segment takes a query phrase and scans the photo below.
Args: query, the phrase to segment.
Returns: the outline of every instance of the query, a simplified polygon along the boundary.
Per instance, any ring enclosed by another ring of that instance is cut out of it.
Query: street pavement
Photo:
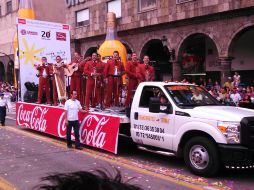
[[[224,170],[218,177],[210,179],[200,177],[192,175],[186,168],[182,160],[153,154],[138,150],[135,145],[129,142],[124,139],[120,139],[118,149],[120,154],[114,155],[110,153],[85,146],[83,150],[67,149],[66,144],[64,140],[47,135],[27,129],[21,128],[15,125],[15,106],[7,117],[6,127],[0,127],[0,190],[18,189],[21,190],[29,190],[41,183],[40,179],[51,173],[59,172],[66,173],[83,170],[93,172],[97,169],[104,169],[114,174],[116,169],[120,170],[123,177],[124,181],[131,181],[129,183],[138,185],[144,189],[159,190],[174,190],[197,189],[216,190],[214,189],[229,190],[250,190],[254,189],[254,180],[253,170],[234,171],[230,170]]]

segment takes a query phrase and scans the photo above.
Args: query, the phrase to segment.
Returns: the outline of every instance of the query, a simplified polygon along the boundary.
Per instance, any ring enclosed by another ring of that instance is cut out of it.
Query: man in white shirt
[[[233,77],[233,82],[235,87],[238,87],[240,83],[241,77],[238,73],[239,72],[235,72],[235,75]]]
[[[0,93],[0,121],[2,126],[5,126],[6,109],[8,109],[8,105],[6,99],[4,99],[4,94],[2,93]]]
[[[66,101],[65,104],[64,108],[65,112],[65,120],[67,127],[66,138],[67,142],[67,146],[68,148],[72,148],[71,134],[72,128],[72,127],[74,128],[75,142],[75,148],[79,150],[82,150],[82,147],[80,146],[79,131],[79,126],[78,113],[79,111],[84,112],[86,111],[84,110],[82,110],[82,105],[81,107],[80,101],[77,100],[77,91],[73,90],[71,93],[71,98]]]
[[[236,106],[238,106],[241,99],[242,99],[239,93],[238,92],[236,86],[233,90],[233,92],[230,96],[230,99],[234,102]]]

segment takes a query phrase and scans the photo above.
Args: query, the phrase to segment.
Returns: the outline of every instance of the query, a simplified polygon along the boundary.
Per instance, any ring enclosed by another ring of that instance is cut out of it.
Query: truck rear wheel
[[[216,146],[212,141],[207,138],[203,137],[195,137],[187,141],[187,142],[184,147],[184,160],[186,164],[192,172],[193,173],[200,176],[209,177],[214,175],[219,171],[220,163],[218,152]]]

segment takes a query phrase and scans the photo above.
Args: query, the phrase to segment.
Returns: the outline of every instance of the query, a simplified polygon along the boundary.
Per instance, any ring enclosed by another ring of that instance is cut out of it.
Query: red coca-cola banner
[[[66,127],[65,122],[64,109],[50,106],[46,106],[21,102],[16,102],[16,121],[17,125],[21,126],[52,135],[62,138],[66,138]],[[93,114],[87,113],[79,113],[80,129],[80,142],[83,144],[98,148],[117,154],[118,135],[120,122],[120,118],[106,115]],[[72,134],[72,138],[74,141],[74,134]]]

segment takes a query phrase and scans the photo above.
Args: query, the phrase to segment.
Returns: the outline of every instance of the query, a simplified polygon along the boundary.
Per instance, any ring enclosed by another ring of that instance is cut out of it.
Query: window
[[[157,8],[157,0],[138,0],[138,11],[141,12]]]
[[[116,14],[116,18],[120,18],[122,16],[121,13],[121,0],[114,0],[107,3],[107,10],[108,12],[112,12]]]
[[[8,14],[12,12],[12,1],[8,1],[6,4],[6,14]]]
[[[148,86],[144,87],[144,88],[142,92],[140,100],[139,107],[148,108],[149,106],[150,98],[153,97],[158,97],[158,92],[161,90],[157,87],[151,86]]]
[[[76,14],[76,26],[84,26],[89,24],[89,9],[83,9],[85,10],[77,11]]]
[[[195,1],[193,0],[176,0],[176,4],[179,4],[191,1]]]

